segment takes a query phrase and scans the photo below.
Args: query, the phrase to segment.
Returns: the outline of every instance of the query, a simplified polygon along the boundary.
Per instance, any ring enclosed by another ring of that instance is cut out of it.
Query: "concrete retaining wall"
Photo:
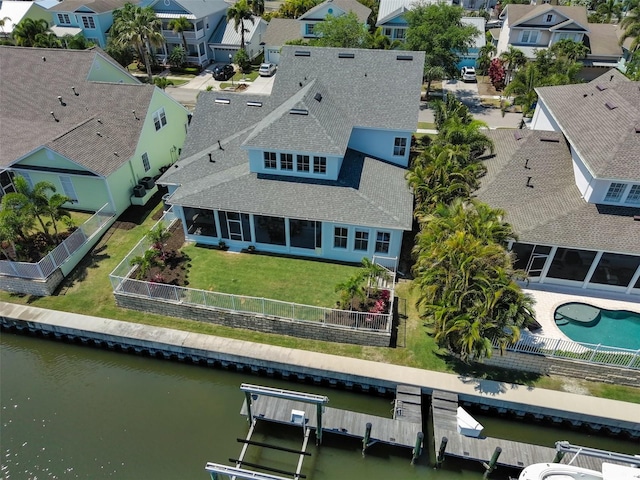
[[[537,373],[543,375],[553,375],[577,378],[591,381],[636,387],[640,386],[640,371],[620,368],[612,366],[601,365],[564,359],[547,357],[540,355],[529,354],[507,351],[501,356],[495,349],[493,355],[490,359],[484,359],[483,364],[513,370]]]
[[[217,324],[235,328],[240,328],[263,332],[331,342],[348,343],[359,345],[386,347],[390,346],[391,332],[367,331],[316,322],[309,322],[295,321],[277,317],[270,317],[254,314],[220,311],[202,306],[160,301],[160,300],[114,293],[117,305],[121,307],[131,309],[192,320]]]
[[[0,290],[7,291],[13,293],[19,293],[37,296],[51,296],[64,278],[62,271],[58,268],[45,280],[33,279],[29,279],[0,275]]]

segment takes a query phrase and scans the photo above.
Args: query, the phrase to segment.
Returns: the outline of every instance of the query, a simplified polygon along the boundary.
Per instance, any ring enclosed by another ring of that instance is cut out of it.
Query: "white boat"
[[[640,480],[640,468],[629,467],[605,462],[602,465],[602,471],[592,470],[571,465],[552,463],[542,463],[530,465],[524,469],[517,480]]]
[[[467,412],[461,407],[457,407],[457,430],[460,434],[471,437],[479,437],[483,429],[483,425],[476,420]]]

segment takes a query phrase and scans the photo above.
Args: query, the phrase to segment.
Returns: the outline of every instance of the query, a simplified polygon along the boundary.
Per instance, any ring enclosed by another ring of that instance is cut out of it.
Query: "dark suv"
[[[234,67],[230,63],[225,65],[219,65],[214,67],[212,75],[215,80],[223,81],[227,80],[232,77],[235,73]]]

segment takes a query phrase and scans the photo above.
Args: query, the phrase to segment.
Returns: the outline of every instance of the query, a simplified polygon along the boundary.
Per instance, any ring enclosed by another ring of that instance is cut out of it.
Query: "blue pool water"
[[[560,306],[555,313],[556,324],[565,335],[574,341],[636,350],[640,348],[640,313],[625,311],[612,311],[591,306],[586,304],[576,303],[571,303]]]

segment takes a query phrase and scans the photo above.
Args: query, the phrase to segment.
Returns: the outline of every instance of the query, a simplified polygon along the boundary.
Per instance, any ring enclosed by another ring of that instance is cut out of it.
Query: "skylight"
[[[596,88],[600,91],[603,91],[607,89],[607,87],[599,84],[597,86],[596,84]]]
[[[289,113],[295,115],[308,115],[309,113],[307,109],[291,109]]]
[[[403,61],[411,61],[413,60],[413,56],[411,55],[399,55],[395,58],[398,60]]]
[[[617,106],[611,102],[606,102],[605,105],[609,110],[613,110],[618,107]]]
[[[254,101],[247,101],[247,106],[258,107],[262,107],[262,102]]]
[[[347,58],[351,59],[355,57],[354,53],[339,53],[338,56],[338,58]]]
[[[220,104],[230,104],[230,99],[224,98],[216,98],[214,101],[215,103]]]
[[[294,52],[294,56],[303,57],[309,57],[311,52],[309,51],[297,50]]]

